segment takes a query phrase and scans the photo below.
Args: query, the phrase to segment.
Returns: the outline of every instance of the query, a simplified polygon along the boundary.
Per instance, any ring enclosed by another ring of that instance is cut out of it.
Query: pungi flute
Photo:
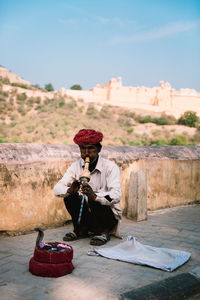
[[[80,174],[79,178],[81,185],[84,183],[85,183],[89,182],[91,177],[89,169],[90,158],[88,157],[87,156],[85,160],[85,164],[84,171]],[[81,204],[80,209],[78,220],[78,224],[80,224],[82,213],[85,197],[85,193],[84,195],[82,192],[80,187],[80,193],[82,196]]]

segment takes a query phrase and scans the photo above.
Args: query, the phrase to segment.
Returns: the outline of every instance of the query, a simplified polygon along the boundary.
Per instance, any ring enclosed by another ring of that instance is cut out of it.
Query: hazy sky
[[[56,0],[0,0],[0,64],[34,84],[38,83],[42,87],[47,83],[51,82],[55,89],[68,88],[75,83],[80,84],[84,89],[88,89],[99,83],[105,83],[111,79],[121,76],[125,86],[146,86],[150,87],[159,85],[160,80],[169,81],[174,89],[185,88],[194,88],[200,92],[200,0]]]

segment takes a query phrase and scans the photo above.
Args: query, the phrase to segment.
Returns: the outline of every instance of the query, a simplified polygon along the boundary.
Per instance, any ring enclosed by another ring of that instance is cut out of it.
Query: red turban
[[[76,144],[80,146],[86,145],[90,145],[96,144],[102,141],[103,137],[103,134],[94,130],[90,129],[81,129],[75,136],[73,140]]]

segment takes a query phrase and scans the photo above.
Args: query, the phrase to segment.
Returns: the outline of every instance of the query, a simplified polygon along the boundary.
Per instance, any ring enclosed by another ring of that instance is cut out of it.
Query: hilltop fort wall
[[[121,77],[115,79],[111,79],[108,83],[104,84],[98,84],[93,88],[87,91],[78,91],[62,89],[60,91],[61,94],[71,96],[76,99],[82,99],[87,102],[96,102],[106,104],[129,107],[130,108],[141,108],[154,111],[170,113],[178,117],[182,113],[185,111],[190,110],[196,111],[199,116],[200,114],[200,94],[196,90],[190,89],[183,89],[177,90],[173,89],[169,83],[165,83],[162,81],[160,81],[160,86],[151,88],[145,87],[133,87],[123,86]]]
[[[63,96],[72,97],[76,100],[82,99],[86,102],[94,102],[103,105],[105,104],[126,107],[132,109],[136,108],[154,112],[163,112],[174,115],[175,117],[179,117],[183,112],[190,110],[195,111],[200,117],[200,93],[193,89],[184,89],[176,90],[167,82],[160,81],[159,86],[153,87],[152,88],[141,86],[135,87],[122,85],[122,78],[113,78],[108,82],[104,84],[98,84],[89,90],[71,90],[63,88],[59,91],[49,92],[36,89],[31,89],[31,84],[18,76],[2,67],[0,67],[0,77],[9,79],[10,83],[17,83],[24,84],[28,87],[30,85],[30,89],[25,89],[4,84],[2,89],[5,91],[11,91],[15,89],[17,93],[25,93],[29,97],[39,97],[43,100],[46,98],[53,99],[57,94]]]

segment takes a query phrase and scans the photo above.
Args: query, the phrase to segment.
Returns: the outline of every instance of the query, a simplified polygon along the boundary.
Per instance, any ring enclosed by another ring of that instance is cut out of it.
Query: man
[[[66,208],[71,216],[74,228],[73,232],[66,233],[65,237],[62,239],[65,241],[70,241],[86,237],[90,234],[94,234],[90,241],[91,245],[99,246],[105,244],[110,238],[110,234],[120,237],[119,230],[119,222],[121,218],[121,211],[117,205],[121,198],[120,172],[118,166],[113,162],[99,156],[102,146],[100,143],[103,138],[103,133],[90,129],[82,129],[74,136],[74,142],[79,146],[81,157],[78,161],[74,162],[68,169],[61,180],[58,182],[54,188],[55,195],[59,197],[63,197]],[[89,183],[80,183],[79,178],[84,169],[86,156],[90,159],[89,169],[91,176]],[[85,197],[80,220],[80,211],[82,196],[80,193],[80,188]]]

